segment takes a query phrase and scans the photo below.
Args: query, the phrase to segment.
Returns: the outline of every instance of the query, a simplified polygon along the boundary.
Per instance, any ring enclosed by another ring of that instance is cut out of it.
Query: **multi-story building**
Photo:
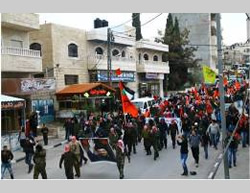
[[[168,62],[164,56],[164,53],[168,52],[169,50],[168,46],[163,44],[141,40],[136,42],[136,47],[137,63],[136,68],[137,66],[137,78],[139,85],[138,84],[139,92],[138,91],[140,97],[141,97],[149,95],[154,95],[163,97],[164,95],[164,89],[163,81],[165,76],[163,75],[169,74],[169,67]]]
[[[199,49],[195,52],[195,56],[197,59],[201,59],[200,64],[203,65],[207,65],[214,69],[216,68],[217,60],[217,47],[216,27],[215,14],[205,13],[172,13],[173,19],[177,17],[179,24],[180,30],[182,31],[186,28],[190,31],[189,36],[189,45],[197,48]]]
[[[50,90],[52,81],[41,79],[34,79],[34,74],[42,72],[42,58],[39,50],[33,50],[29,40],[29,33],[32,31],[36,31],[40,29],[39,22],[39,15],[30,13],[21,14],[7,13],[3,13],[1,16],[1,89],[1,94],[8,95],[6,98],[13,99],[9,96],[15,96],[22,99],[17,99],[24,101],[21,103],[17,102],[15,98],[11,101],[7,101],[9,103],[1,109],[2,114],[1,117],[2,122],[1,123],[2,144],[9,144],[11,149],[14,150],[18,148],[18,133],[23,125],[25,127],[25,119],[29,117],[32,111],[41,111],[41,117],[51,118],[48,112],[53,111],[53,105],[45,103],[43,99],[48,100],[49,96],[46,91]],[[35,105],[34,102],[39,103],[41,102],[41,109],[35,109]],[[46,85],[47,89],[43,89]],[[26,105],[22,105],[25,101]]]
[[[39,20],[39,15],[30,13],[21,14],[3,13],[1,23],[1,32],[2,30],[1,39],[1,71],[2,77],[1,82],[3,94],[14,96],[18,96],[26,100],[26,116],[29,117],[32,112],[39,111],[40,115],[39,121],[47,122],[48,121],[53,120],[53,95],[55,91],[55,83],[54,79],[46,79],[36,78],[36,74],[42,73],[42,54],[38,46],[30,42],[30,33],[33,31],[37,31],[40,29]]]
[[[108,84],[107,45],[107,26],[93,29],[88,31],[55,24],[45,24],[41,26],[39,31],[35,31],[30,34],[30,42],[41,47],[43,66],[43,72],[44,76],[54,77],[57,83],[56,90],[59,91],[68,85],[92,82],[100,82]],[[168,46],[143,40],[138,42],[135,41],[135,28],[125,26],[118,29],[112,33],[111,51],[112,83],[112,87],[119,90],[118,82],[122,81],[130,88],[136,92],[136,97],[143,96],[147,94],[163,96],[163,82],[164,74],[170,73],[167,61],[162,61],[162,56],[164,52],[168,52]],[[120,68],[122,74],[118,76],[115,71]],[[59,105],[55,104],[56,110],[59,110]]]

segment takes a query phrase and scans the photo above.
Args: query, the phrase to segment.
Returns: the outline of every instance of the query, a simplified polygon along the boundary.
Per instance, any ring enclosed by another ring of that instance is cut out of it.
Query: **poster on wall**
[[[37,111],[39,112],[40,122],[39,124],[43,123],[47,123],[53,121],[54,119],[54,103],[53,99],[46,99],[44,100],[32,100],[32,111]]]
[[[30,93],[30,92],[41,91],[55,91],[56,85],[55,79],[50,78],[48,79],[39,79],[35,78],[37,79],[22,79],[21,82],[21,92]]]

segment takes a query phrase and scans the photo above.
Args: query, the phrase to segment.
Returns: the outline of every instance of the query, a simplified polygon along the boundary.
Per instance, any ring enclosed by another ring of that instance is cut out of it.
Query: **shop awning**
[[[76,84],[68,86],[56,93],[56,95],[66,95],[83,94],[90,91],[95,91],[99,90],[100,92],[100,88],[105,90],[108,91],[115,92],[115,89],[102,83],[83,83],[81,84]]]
[[[15,97],[5,95],[1,95],[1,108],[4,109],[14,109],[21,108],[25,107],[25,99],[23,99]]]

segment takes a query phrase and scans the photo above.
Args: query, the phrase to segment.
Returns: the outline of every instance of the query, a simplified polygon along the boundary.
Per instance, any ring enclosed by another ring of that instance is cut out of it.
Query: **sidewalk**
[[[244,148],[243,149],[241,145],[239,145],[236,158],[237,162],[237,166],[230,169],[229,168],[230,179],[250,179],[250,170],[249,153],[249,147]],[[223,161],[219,167],[219,168],[215,177],[215,179],[224,179],[224,165]]]
[[[48,129],[49,128],[53,128],[57,130],[57,135],[53,136],[48,136],[48,145],[46,146],[44,146],[43,137],[41,135],[37,136],[35,140],[39,143],[41,143],[46,150],[51,149],[64,144],[68,141],[64,139],[65,133],[64,129],[62,128],[62,124],[55,122],[51,124],[47,124]],[[23,148],[22,148],[18,151],[13,152],[14,158],[13,164],[24,160],[25,158],[25,153],[23,152]]]

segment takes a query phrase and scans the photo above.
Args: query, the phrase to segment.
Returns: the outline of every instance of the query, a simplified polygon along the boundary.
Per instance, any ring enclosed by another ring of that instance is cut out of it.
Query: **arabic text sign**
[[[51,79],[23,79],[21,82],[21,92],[26,92],[43,91],[54,91],[55,89],[55,79],[49,78]]]

